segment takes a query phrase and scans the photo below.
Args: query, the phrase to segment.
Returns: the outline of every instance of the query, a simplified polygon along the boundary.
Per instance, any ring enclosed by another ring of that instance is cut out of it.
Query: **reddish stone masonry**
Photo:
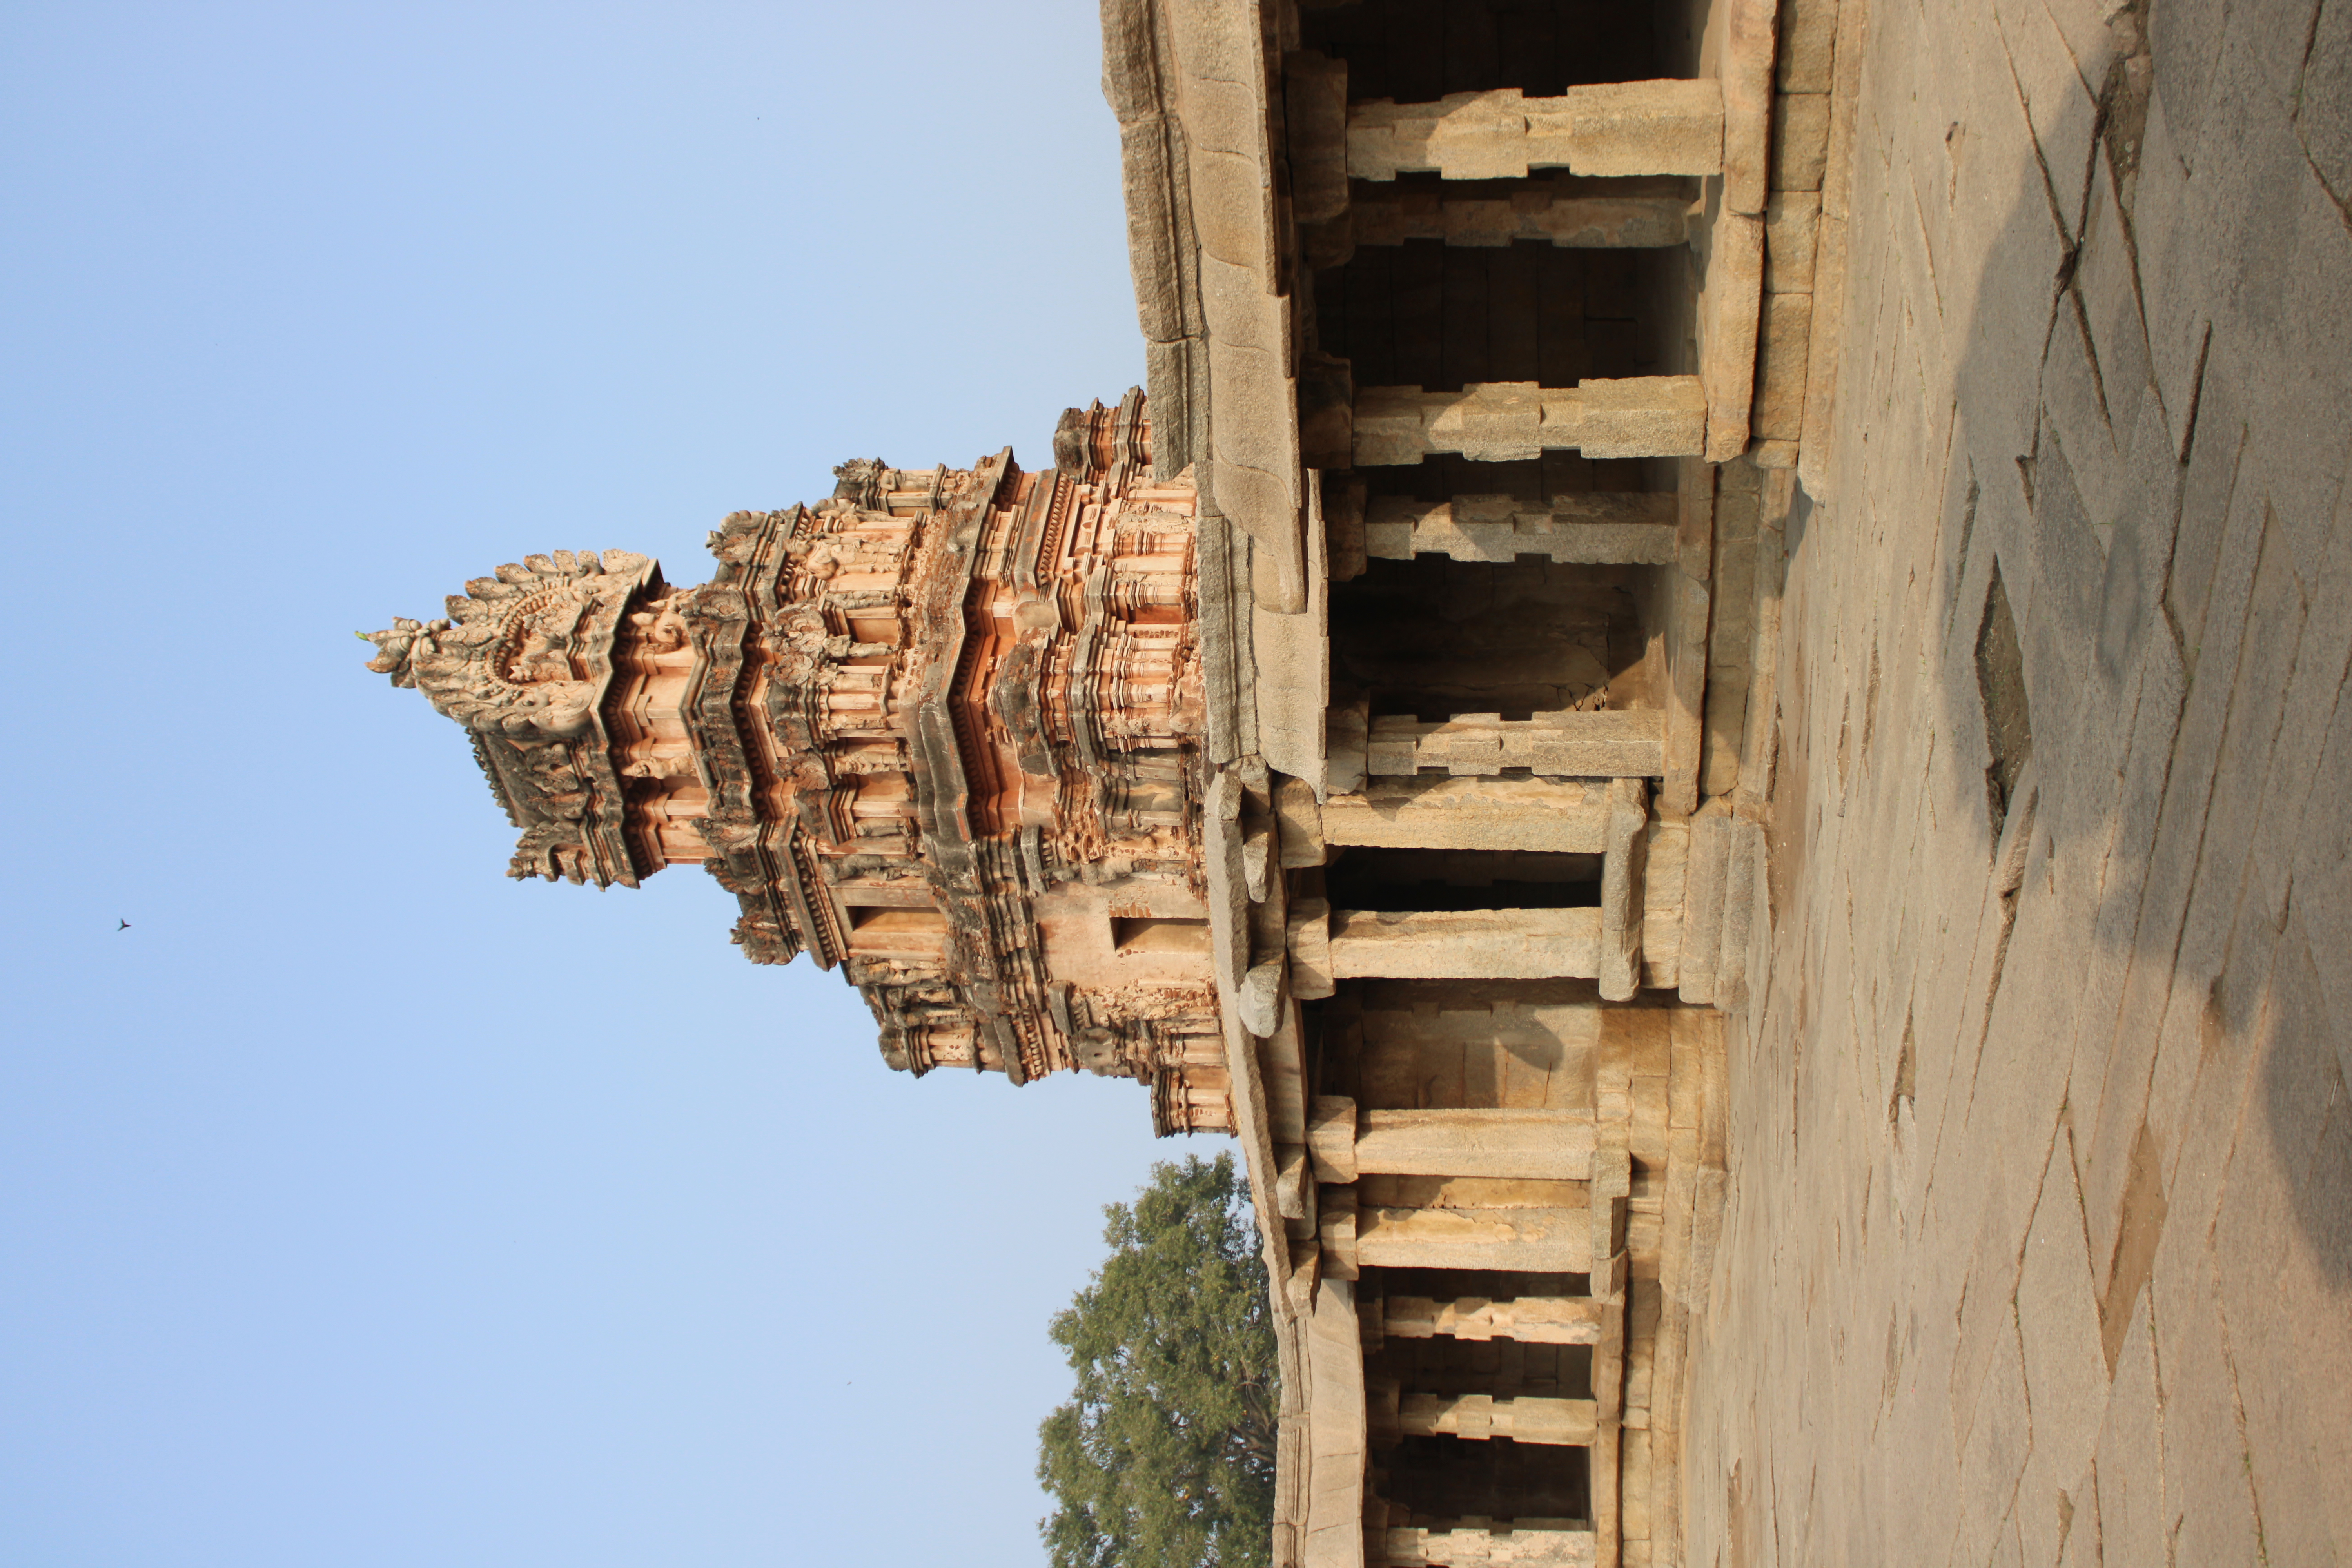
[[[373,632],[374,668],[465,725],[499,803],[523,834],[509,874],[627,886],[672,864],[700,863],[742,904],[733,938],[754,962],[840,967],[875,1012],[885,1061],[919,1076],[940,1066],[1002,1072],[1016,1083],[1072,1068],[1149,1083],[1159,1132],[1231,1129],[1234,1112],[1214,987],[1200,834],[1203,704],[1196,629],[1195,492],[1190,473],[1153,479],[1145,399],[1133,392],[1117,406],[1069,411],[1056,433],[1055,469],[1024,472],[1007,449],[967,469],[902,469],[863,459],[841,466],[834,496],[813,506],[731,514],[709,540],[719,570],[699,587],[672,586],[653,560],[625,551],[537,553],[469,583],[439,619]]]

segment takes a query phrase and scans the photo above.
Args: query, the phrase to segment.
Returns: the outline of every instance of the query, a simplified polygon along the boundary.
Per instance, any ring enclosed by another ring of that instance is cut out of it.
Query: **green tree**
[[[1041,1527],[1055,1568],[1264,1568],[1270,1559],[1278,1376],[1265,1268],[1245,1186],[1227,1155],[1160,1164],[1133,1204],[1107,1205],[1108,1258],[1050,1329],[1076,1373],[1075,1397],[1042,1423],[1039,1478],[1057,1505]]]

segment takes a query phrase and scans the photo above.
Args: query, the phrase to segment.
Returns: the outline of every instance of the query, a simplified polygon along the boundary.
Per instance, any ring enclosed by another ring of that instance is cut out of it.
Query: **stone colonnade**
[[[1156,419],[1213,505],[1202,578],[1212,759],[1211,907],[1237,1107],[1274,1265],[1286,1360],[1274,1560],[1282,1566],[1678,1563],[1683,1342],[1704,1296],[1725,1171],[1722,1013],[1739,995],[1772,759],[1771,610],[1796,447],[1787,399],[1792,294],[1811,290],[1816,236],[1801,196],[1827,157],[1826,61],[1838,1],[1264,0],[1226,9],[1117,0],[1105,12]],[[1800,349],[1796,426],[1810,422]]]

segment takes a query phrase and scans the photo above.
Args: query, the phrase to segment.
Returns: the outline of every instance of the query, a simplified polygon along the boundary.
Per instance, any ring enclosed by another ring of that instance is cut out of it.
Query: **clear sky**
[[[455,725],[365,669],[353,630],[429,615],[467,578],[534,550],[627,546],[660,555],[674,582],[705,575],[704,534],[730,510],[821,499],[845,458],[966,464],[1005,445],[1041,466],[1063,406],[1117,395],[1142,374],[1092,3],[841,5],[16,3],[0,8],[0,513],[7,552],[5,865],[0,882],[0,1562],[26,1568],[661,1568],[665,1565],[1036,1563],[1034,1427],[1067,1384],[1045,1330],[1099,1251],[1099,1210],[1184,1146],[1154,1142],[1139,1085],[891,1074],[861,1004],[835,974],[751,966],[725,939],[734,904],[708,877],[674,870],[633,893],[506,880],[511,837]]]

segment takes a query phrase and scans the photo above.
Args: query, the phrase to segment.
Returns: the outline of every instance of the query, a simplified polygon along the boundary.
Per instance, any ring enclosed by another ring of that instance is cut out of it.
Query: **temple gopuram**
[[[819,503],[726,519],[709,582],[683,588],[627,551],[534,554],[469,583],[439,617],[374,633],[374,668],[460,722],[520,839],[511,874],[627,886],[674,863],[699,863],[741,902],[734,937],[752,961],[838,966],[872,1007],[886,1063],[903,1071],[1096,1072],[1145,1083],[1157,1131],[1232,1133],[1245,1153],[1272,1280],[1283,1383],[1274,1560],[1280,1568],[1467,1568],[1680,1563],[1685,1342],[1706,1300],[1726,1170],[1724,1027],[1768,924],[1765,826],[1774,780],[1777,604],[1795,476],[1828,426],[1843,215],[1823,175],[1843,125],[1838,0],[1634,5],[1574,0],[1104,0],[1107,92],[1118,118],[1149,391],[1066,415],[1046,470],[1000,453],[963,470],[847,463]]]

